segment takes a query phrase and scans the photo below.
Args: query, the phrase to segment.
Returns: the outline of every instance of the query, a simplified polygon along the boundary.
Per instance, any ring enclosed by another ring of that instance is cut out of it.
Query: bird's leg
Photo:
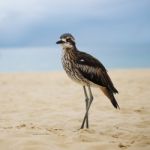
[[[92,92],[90,86],[88,86],[88,87],[90,98],[89,102],[88,107],[85,114],[81,127],[81,129],[83,129],[85,122],[85,121],[88,116],[88,112],[90,108],[92,101],[93,101],[93,97]]]
[[[87,93],[86,88],[87,87],[83,86],[85,97],[86,109],[87,112],[89,100]],[[86,122],[86,128],[89,128],[89,120],[88,122],[89,118],[88,120],[88,115],[87,113]]]

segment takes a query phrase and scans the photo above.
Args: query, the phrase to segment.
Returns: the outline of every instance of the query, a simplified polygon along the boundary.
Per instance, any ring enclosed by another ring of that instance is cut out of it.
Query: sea
[[[61,55],[62,51],[60,47],[24,47],[22,48],[0,48],[0,72],[42,72],[47,71],[45,72],[63,70],[61,63]],[[115,48],[111,49],[109,48],[86,51],[86,48],[82,48],[85,52],[89,53],[95,57],[103,63],[106,68],[111,69],[133,69],[150,68],[150,49],[140,49],[134,50],[126,48],[124,49]]]

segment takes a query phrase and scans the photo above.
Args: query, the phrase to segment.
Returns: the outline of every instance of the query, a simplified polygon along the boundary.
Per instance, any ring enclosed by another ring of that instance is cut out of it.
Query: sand
[[[150,150],[150,70],[123,70],[110,70],[109,73],[115,85],[120,93],[116,97],[121,109],[119,110],[114,109],[110,102],[102,93],[99,89],[92,88],[93,94],[95,99],[94,100],[90,110],[90,129],[79,130],[85,111],[85,104],[83,90],[81,86],[71,81],[64,72],[26,73],[0,73],[0,150],[79,150],[119,150],[123,149],[132,150]]]

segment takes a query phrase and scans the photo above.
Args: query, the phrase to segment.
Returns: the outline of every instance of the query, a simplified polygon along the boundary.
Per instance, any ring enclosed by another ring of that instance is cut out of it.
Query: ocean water
[[[2,48],[0,50],[0,72],[29,72],[38,71],[36,72],[45,71],[53,71],[62,70],[61,59],[61,48],[59,47],[49,48],[51,47],[41,47],[39,48],[8,48],[10,49]],[[107,49],[103,50],[89,51],[85,51],[93,55],[98,59],[104,64],[106,68],[118,69],[123,68],[150,68],[150,50],[138,49],[139,50],[119,49]]]

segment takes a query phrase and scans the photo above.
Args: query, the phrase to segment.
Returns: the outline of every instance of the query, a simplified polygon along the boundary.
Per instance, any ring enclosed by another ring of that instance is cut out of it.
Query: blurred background
[[[0,72],[9,72],[32,71],[49,71],[62,70],[61,63],[61,48],[55,44],[62,33],[70,33],[74,35],[76,39],[77,47],[81,50],[96,56],[107,68],[150,68],[150,0],[84,0],[69,1],[71,0],[27,0],[0,0]]]

